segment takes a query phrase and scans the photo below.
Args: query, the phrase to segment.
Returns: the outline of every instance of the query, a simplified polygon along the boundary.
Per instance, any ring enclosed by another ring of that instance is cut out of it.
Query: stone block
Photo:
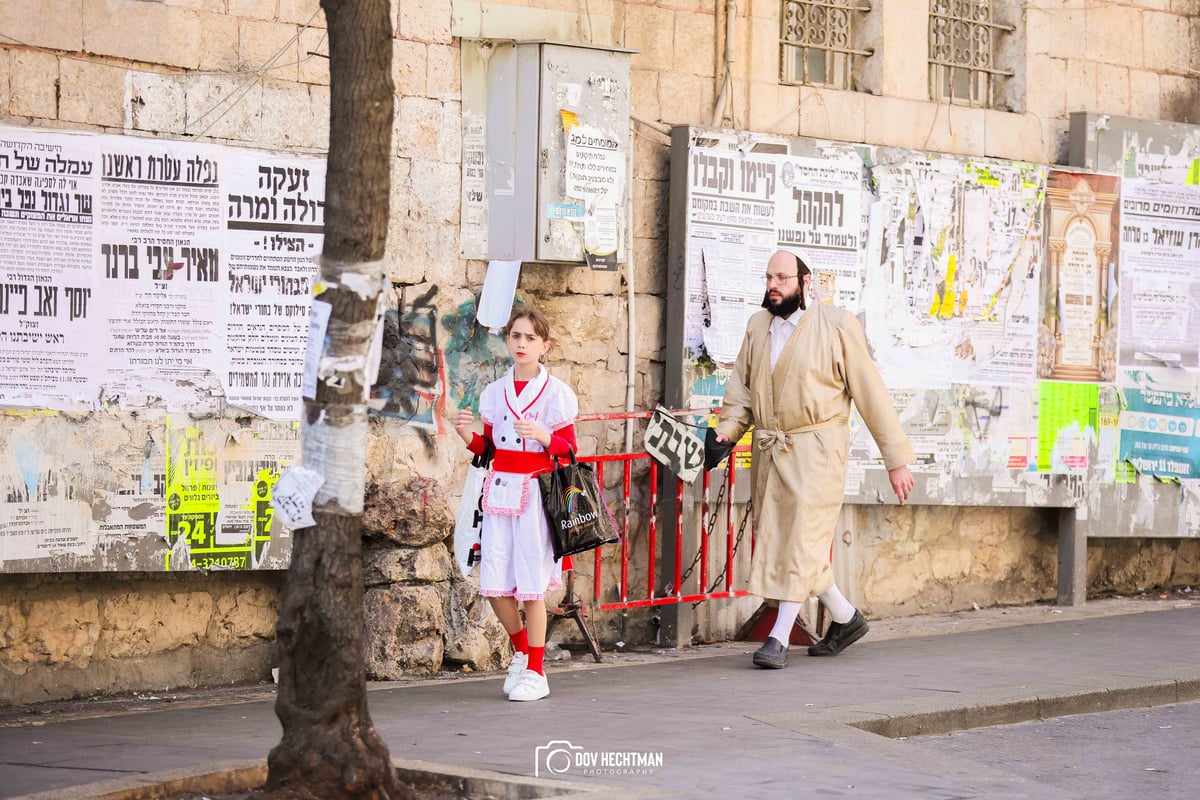
[[[397,116],[395,141],[396,155],[419,160],[437,160],[439,136],[443,123],[442,108],[443,104],[439,101],[423,97],[401,97]]]
[[[925,149],[965,155],[976,155],[985,149],[985,108],[969,108],[946,103],[936,104],[936,118],[925,134],[928,144]]]
[[[1197,79],[1170,75],[1161,75],[1159,79],[1161,119],[1173,121],[1195,123],[1199,121],[1197,114]]]
[[[622,291],[622,280],[623,268],[613,271],[593,270],[585,266],[565,270],[566,288],[569,293],[592,295],[616,295]],[[622,257],[625,252],[622,248]]]
[[[238,44],[239,68],[243,71],[256,71],[269,78],[294,82],[298,80],[298,68],[299,52],[296,26],[255,20],[242,20],[239,25],[240,34]]]
[[[633,113],[645,119],[656,121],[661,119],[658,78],[659,73],[653,70],[639,69],[632,69],[631,74],[631,104]]]
[[[752,130],[776,133],[784,132],[793,136],[799,123],[799,115],[801,87],[793,85],[782,85],[777,82],[753,82],[749,86],[749,126]]]
[[[636,69],[666,71],[672,69],[674,46],[674,13],[659,7],[639,4],[626,6],[625,15],[625,47],[638,51],[631,59],[631,66]]]
[[[309,84],[329,85],[329,45],[327,36],[324,30],[316,28],[305,28],[300,31],[298,46],[299,55],[298,78],[301,82]]]
[[[420,42],[398,39],[393,42],[392,71],[396,94],[400,97],[418,97],[426,95],[428,82],[427,68],[428,46]]]
[[[1026,51],[1030,57],[1039,56],[1046,57],[1051,54],[1059,59],[1088,59],[1088,38],[1085,26],[1085,11],[1082,5],[1073,7],[1067,4],[1057,4],[1049,9],[1032,5],[1026,7],[1025,35],[1027,44]]]
[[[1026,62],[1026,80],[1025,109],[1041,117],[1065,117],[1069,112],[1067,101],[1067,77],[1068,63],[1078,63],[1041,55],[1031,55]]]
[[[1144,65],[1147,69],[1160,71],[1183,72],[1191,68],[1193,47],[1188,17],[1179,15],[1145,10],[1142,14],[1142,31],[1144,54],[1144,60],[1123,62],[1135,66]]]
[[[655,180],[668,180],[670,171],[670,148],[657,134],[646,133],[645,129],[639,127],[634,140],[634,177]]]
[[[460,100],[462,95],[461,84],[461,63],[458,48],[450,45],[430,44],[428,48],[427,85],[424,92],[429,97],[442,100]]]
[[[453,99],[443,102],[441,113],[441,121],[438,132],[437,147],[438,161],[453,165],[457,173],[453,181],[442,186],[441,191],[458,193],[461,181],[462,141],[462,115],[461,104]]]
[[[1099,102],[1097,91],[1097,63],[1088,61],[1068,61],[1066,78],[1067,96],[1066,100],[1067,112],[1084,111],[1104,111],[1103,104]]]
[[[199,67],[201,34],[198,12],[183,8],[149,3],[111,3],[106,0],[82,0],[83,36],[83,49],[89,52],[158,64],[194,69]]]
[[[328,86],[313,85],[309,87],[309,98],[310,122],[312,129],[312,140],[316,148],[323,151],[328,151],[330,115],[330,91]]]
[[[457,570],[447,545],[439,542],[425,547],[371,547],[364,554],[364,583],[367,587],[401,583],[436,583],[450,580],[452,571]]]
[[[233,72],[239,69],[239,21],[236,17],[223,13],[198,12],[197,16],[200,33],[200,41],[198,69],[216,72]]]
[[[257,140],[260,123],[262,86],[256,83],[247,86],[245,80],[222,76],[202,74],[190,78],[186,85],[186,131],[191,135],[250,142]]]
[[[440,670],[444,648],[442,635],[445,625],[442,603],[436,586],[394,586],[367,590],[364,600],[366,639],[364,646],[367,678],[377,680],[395,680],[407,675],[432,675]]]
[[[635,207],[638,211],[634,220],[634,236],[644,238],[665,238],[667,234],[667,214],[669,194],[669,182],[664,180],[655,180],[635,179],[633,183]]]
[[[560,359],[567,355],[578,364],[594,364],[605,357],[609,343],[622,334],[618,327],[619,302],[616,298],[579,295],[564,295],[544,298],[538,304],[552,321],[552,337],[558,345],[552,353],[553,358]]]
[[[634,242],[635,289],[664,294],[666,290],[667,262],[667,239],[635,237]]]
[[[280,605],[280,593],[273,588],[265,587],[235,585],[220,593],[214,592],[215,605],[207,634],[207,643],[220,648],[245,645],[257,641],[274,640]]]
[[[748,50],[739,50],[736,54],[737,60],[734,65],[734,75],[739,79],[747,76],[751,82],[776,83],[780,80],[780,48],[774,44],[780,37],[779,24],[777,20],[751,17],[748,21],[752,41],[761,44]]]
[[[992,157],[1043,163],[1052,160],[1044,139],[1044,133],[1040,120],[1034,115],[1025,115],[989,110],[984,112],[985,136],[983,154]]]
[[[581,413],[610,413],[624,409],[626,376],[624,371],[616,372],[600,366],[590,366],[580,365],[573,368],[570,382],[579,399]]]
[[[511,646],[507,633],[491,611],[489,603],[478,594],[478,571],[464,579],[456,579],[451,582],[445,598],[445,616],[446,622],[444,662],[461,665],[465,671],[484,671],[505,668],[511,660]]]
[[[123,128],[125,120],[124,110],[126,69],[74,59],[64,59],[60,64],[59,119],[112,128]]]
[[[674,50],[673,68],[676,72],[713,77],[715,71],[717,34],[715,16],[710,13],[690,13],[678,10],[675,15]]]
[[[302,84],[280,84],[272,81],[265,83],[262,89],[261,127],[259,141],[261,145],[272,149],[291,150],[299,149],[312,150],[317,146],[313,139],[313,131],[310,120],[308,87]]]
[[[458,191],[459,181],[459,165],[439,162],[432,162],[416,159],[412,162],[412,196],[410,200],[410,219],[420,220],[430,225],[457,223],[459,218],[460,196]]]
[[[1133,69],[1129,71],[1129,115],[1149,119],[1160,119],[1160,96],[1159,75],[1153,72]]]
[[[451,4],[437,0],[404,0],[400,5],[397,29],[399,37],[430,43],[452,44],[451,23],[452,19]]]
[[[37,51],[11,51],[11,62],[9,109],[12,114],[50,120],[56,119],[58,115],[56,89],[59,79],[59,59],[53,55]]]
[[[926,149],[926,142],[931,140],[934,125],[946,126],[944,110],[934,103],[883,97],[871,97],[865,107],[865,130],[871,132],[872,143],[884,146],[893,146],[917,149]]]
[[[1091,7],[1085,11],[1086,57],[1093,60],[1130,66],[1141,66],[1143,62],[1143,15],[1155,12],[1144,12],[1140,9],[1116,4],[1105,4]]]
[[[278,0],[276,19],[281,22],[305,25],[317,28],[326,28],[326,22],[323,12],[320,7],[320,0]]]
[[[231,16],[252,20],[273,20],[276,16],[275,3],[264,3],[257,0],[227,0],[228,12]]]
[[[805,87],[799,89],[798,105],[799,115],[798,126],[794,130],[803,135],[849,142],[866,142],[866,108],[879,100],[873,96],[866,93]],[[789,130],[781,125],[780,132]]]
[[[0,6],[0,29],[6,36],[5,46],[11,46],[10,39],[31,47],[42,47],[70,52],[77,52],[83,49],[83,20],[79,12],[79,0],[5,0]]]
[[[130,99],[128,127],[133,130],[161,133],[183,134],[185,130],[186,93],[185,84],[188,79],[182,75],[158,74],[133,71],[129,73]]]
[[[105,597],[101,602],[103,626],[99,640],[107,658],[139,658],[163,651],[183,647],[195,646],[204,642],[214,607],[213,595],[203,591],[170,593],[166,592],[143,591],[115,594]]]
[[[699,120],[708,121],[712,115],[714,99],[712,79],[699,76],[665,72],[659,74],[659,106],[667,117],[667,124],[681,124],[688,121]]]
[[[660,360],[664,357],[665,327],[665,298],[648,293],[635,294],[636,314],[636,335],[635,340],[638,358]]]
[[[9,113],[10,95],[11,55],[10,51],[4,49],[0,49],[0,115],[5,115]]]
[[[1129,68],[1107,64],[1097,64],[1097,97],[1101,107],[1108,113],[1124,115],[1129,114],[1130,93]]]
[[[369,535],[411,547],[422,547],[443,541],[453,530],[454,514],[445,502],[446,488],[438,482],[419,475],[410,475],[400,480],[368,486],[363,519],[363,530]]]

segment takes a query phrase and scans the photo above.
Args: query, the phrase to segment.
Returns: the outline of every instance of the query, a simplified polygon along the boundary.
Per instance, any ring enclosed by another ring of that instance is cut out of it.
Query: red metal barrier
[[[725,487],[715,502],[710,500],[711,473],[702,473],[703,489],[699,519],[696,552],[688,567],[684,568],[685,526],[683,514],[685,485],[681,478],[675,477],[674,559],[672,564],[661,564],[661,569],[672,578],[666,592],[658,592],[656,578],[663,555],[659,547],[658,507],[659,501],[659,465],[648,453],[641,452],[584,456],[578,460],[595,464],[599,484],[605,488],[605,466],[619,465],[622,470],[619,528],[622,542],[594,551],[592,609],[602,611],[630,609],[747,596],[748,592],[734,589],[734,560],[737,546],[749,526],[753,548],[753,531],[750,508],[744,507],[740,515],[735,512],[733,497],[739,471],[734,456],[728,459]],[[648,462],[645,474],[648,484],[646,585],[644,595],[630,585],[630,519],[634,467],[642,461]],[[724,516],[724,564],[716,579],[710,584],[709,577],[710,536],[714,535],[715,519]],[[615,547],[620,548],[620,569],[615,601],[605,602],[603,558]],[[652,411],[578,416],[577,423],[596,421],[610,422],[650,418]],[[708,415],[708,410],[692,411],[671,412],[682,415]],[[694,586],[688,585],[697,566],[698,570]],[[734,453],[748,452],[748,447],[736,447]]]

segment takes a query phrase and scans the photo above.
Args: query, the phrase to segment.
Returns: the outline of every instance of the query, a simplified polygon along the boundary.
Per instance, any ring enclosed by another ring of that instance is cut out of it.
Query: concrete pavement
[[[424,761],[475,772],[477,786],[503,775],[518,776],[528,793],[567,780],[560,790],[601,797],[857,797],[888,800],[943,798],[1064,798],[1072,791],[1009,769],[980,751],[932,751],[908,737],[1073,714],[1200,700],[1200,602],[1096,601],[1078,610],[1041,606],[872,623],[872,633],[837,658],[809,658],[797,647],[784,671],[763,671],[750,666],[753,643],[734,643],[673,652],[609,656],[603,666],[578,657],[569,666],[550,666],[551,697],[528,705],[506,702],[500,690],[502,676],[459,677],[374,686],[368,700],[373,721],[400,765],[419,770]],[[281,736],[268,687],[166,703],[149,699],[108,706],[103,717],[65,708],[41,714],[13,708],[0,715],[0,798],[43,792],[65,799],[96,794],[71,788],[104,780],[142,784],[159,770],[197,771],[197,765],[216,760],[261,761]]]

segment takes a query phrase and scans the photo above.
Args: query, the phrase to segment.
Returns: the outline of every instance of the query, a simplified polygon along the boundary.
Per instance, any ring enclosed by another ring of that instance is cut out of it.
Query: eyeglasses
[[[759,278],[764,285],[777,284],[783,284],[790,280],[798,277],[797,273],[789,275],[766,273]]]

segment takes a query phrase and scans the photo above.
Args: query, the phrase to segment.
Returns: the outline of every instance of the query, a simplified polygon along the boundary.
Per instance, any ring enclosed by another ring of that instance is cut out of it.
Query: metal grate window
[[[985,107],[993,107],[995,78],[1012,76],[1013,72],[995,69],[994,55],[999,38],[1015,28],[994,21],[991,0],[930,0],[929,35],[930,90],[932,99]]]
[[[861,59],[871,55],[873,51],[854,49],[854,23],[859,16],[870,11],[870,7],[851,0],[783,0],[781,30],[781,79],[782,83],[826,86],[839,89],[850,89],[856,58]]]

